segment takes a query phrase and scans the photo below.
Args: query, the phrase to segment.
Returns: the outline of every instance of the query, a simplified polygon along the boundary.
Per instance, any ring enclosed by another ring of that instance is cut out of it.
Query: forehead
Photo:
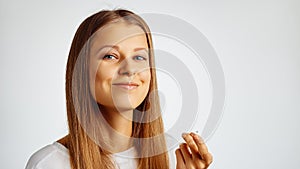
[[[125,41],[129,41],[136,44],[141,45],[146,45],[147,47],[147,41],[145,33],[139,26],[122,22],[118,22],[114,23],[110,23],[104,26],[95,32],[95,33],[92,38],[92,46],[114,45],[121,43]]]

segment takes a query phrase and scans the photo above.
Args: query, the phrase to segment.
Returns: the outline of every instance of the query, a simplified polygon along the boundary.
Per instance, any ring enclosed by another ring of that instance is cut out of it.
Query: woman
[[[111,11],[101,11],[89,17],[79,26],[72,43],[68,59],[66,74],[66,96],[69,134],[56,142],[41,149],[30,158],[26,168],[31,169],[39,168],[43,169],[50,168],[95,169],[120,168],[159,169],[170,168],[169,163],[168,151],[166,146],[157,90],[157,84],[154,66],[154,58],[152,40],[150,30],[145,22],[138,15],[126,10],[113,10]],[[207,168],[212,161],[212,157],[201,138],[193,133],[182,135],[186,143],[181,144],[176,151],[176,168],[180,169],[187,168]]]

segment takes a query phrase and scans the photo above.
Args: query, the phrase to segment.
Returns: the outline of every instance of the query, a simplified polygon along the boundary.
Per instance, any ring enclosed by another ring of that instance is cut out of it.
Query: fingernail
[[[198,135],[192,132],[191,135],[191,136],[199,142],[202,143],[204,142],[202,138]]]
[[[182,133],[182,137],[185,138],[188,134],[189,133]]]
[[[193,132],[191,132],[190,135],[194,137],[194,136],[198,135]]]

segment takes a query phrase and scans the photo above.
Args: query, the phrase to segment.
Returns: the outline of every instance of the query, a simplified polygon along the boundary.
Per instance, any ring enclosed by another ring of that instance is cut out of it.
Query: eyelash
[[[118,59],[116,56],[109,54],[105,55],[103,58],[104,60],[108,59],[106,60],[111,60],[114,58],[115,59]],[[134,59],[139,60],[145,60],[146,62],[147,58],[139,55],[136,56],[134,56]],[[109,57],[113,57],[113,58],[108,58]],[[142,58],[143,59],[138,59],[138,58]]]
[[[143,59],[142,60],[147,60],[147,58],[139,55],[138,55],[134,57],[135,59],[139,57]],[[141,59],[138,59],[136,60],[140,60]]]
[[[107,57],[111,56],[115,58],[113,59],[117,59],[117,57],[113,55],[109,54],[108,54],[103,57],[104,61],[106,59],[110,60],[112,59]]]

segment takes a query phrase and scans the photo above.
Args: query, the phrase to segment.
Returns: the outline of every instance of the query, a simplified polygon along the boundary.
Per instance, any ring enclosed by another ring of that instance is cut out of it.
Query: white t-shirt
[[[27,164],[25,169],[71,169],[69,159],[69,153],[68,149],[61,144],[57,142],[54,142],[54,143],[46,146],[42,148],[32,155],[29,160]],[[133,158],[128,158],[130,157],[134,157],[136,156],[136,152],[134,147],[131,148],[125,151],[113,154],[112,153],[112,157],[118,169],[136,169],[137,167],[137,159]]]

